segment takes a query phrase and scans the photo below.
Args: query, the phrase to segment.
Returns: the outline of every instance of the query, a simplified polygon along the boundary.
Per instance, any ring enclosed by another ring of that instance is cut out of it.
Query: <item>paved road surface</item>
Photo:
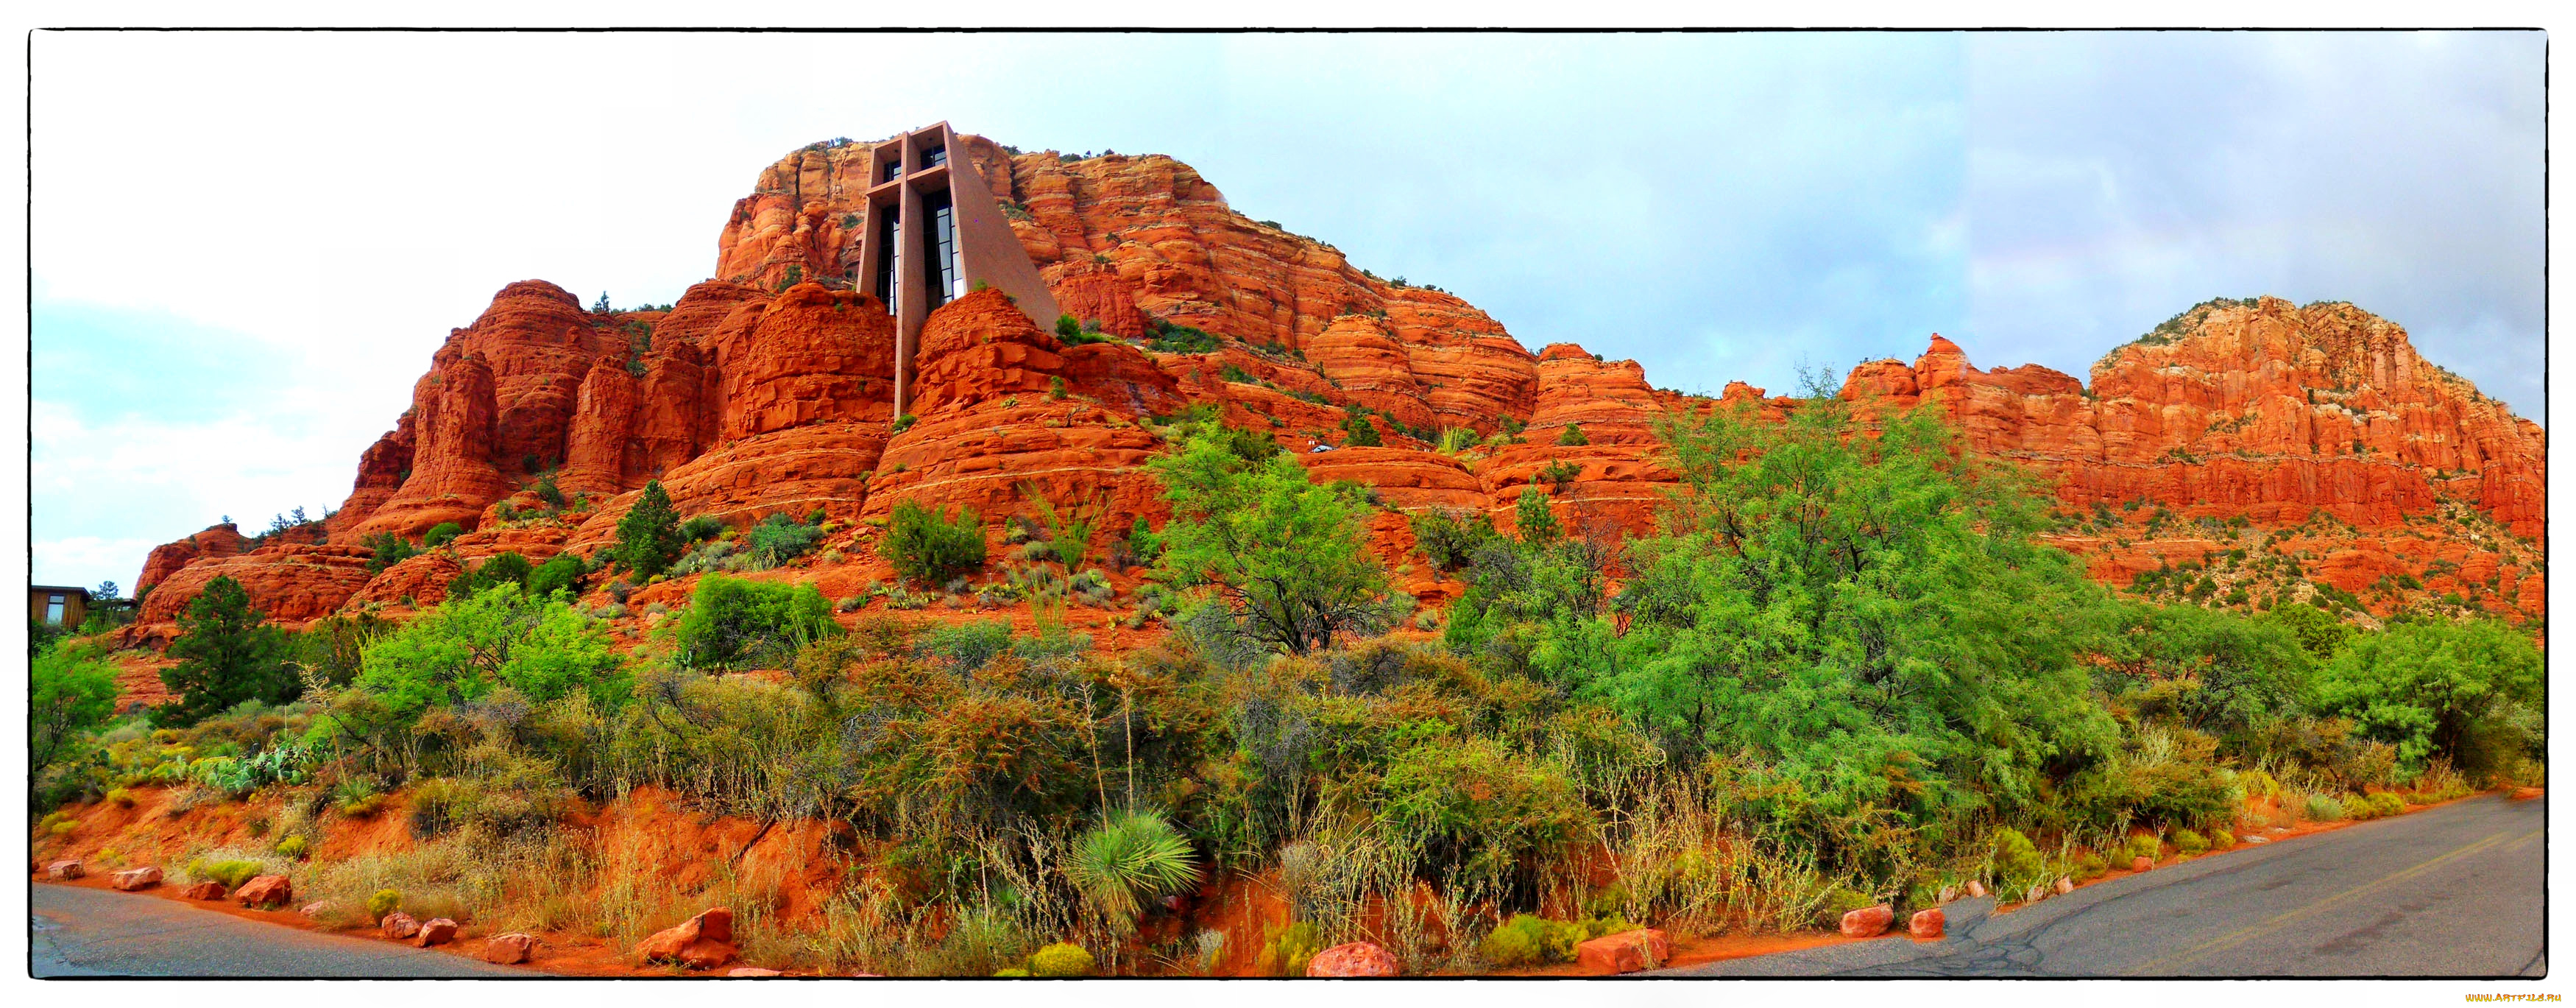
[[[2005,977],[2204,976],[2545,976],[2543,933],[2545,798],[2518,802],[2487,795],[2432,810],[2234,851],[2079,889],[2075,893],[1995,917],[1990,898],[1950,903],[1948,937],[1923,944],[1899,937],[1679,968],[1669,976]]]
[[[98,889],[32,883],[30,887],[32,938],[30,973],[39,978],[77,976],[406,978],[533,977],[538,973],[391,943],[309,931],[248,920],[171,900]]]

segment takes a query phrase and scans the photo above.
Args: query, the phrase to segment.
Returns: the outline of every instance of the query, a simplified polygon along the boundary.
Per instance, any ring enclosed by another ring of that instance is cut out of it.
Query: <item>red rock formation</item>
[[[238,556],[204,559],[185,566],[159,583],[144,602],[135,622],[124,632],[127,643],[153,645],[166,644],[177,632],[177,619],[187,606],[216,576],[229,576],[242,585],[255,608],[274,622],[294,630],[333,612],[366,585],[371,576],[365,565],[371,553],[356,546],[295,544],[271,544]]]
[[[647,480],[660,480],[681,512],[747,524],[773,512],[881,519],[898,499],[979,507],[991,522],[1031,506],[1031,495],[1098,508],[1109,525],[1163,513],[1158,488],[1139,466],[1163,445],[1149,421],[1204,403],[1233,426],[1268,432],[1320,481],[1359,480],[1393,508],[1481,507],[1508,528],[1521,490],[1540,485],[1568,526],[1648,531],[1673,475],[1658,464],[1655,416],[1740,408],[1777,420],[1798,404],[1736,381],[1716,400],[1655,389],[1632,361],[1605,362],[1569,343],[1533,355],[1491,318],[1451,294],[1374,277],[1329,245],[1242,217],[1191,167],[1164,156],[1019,154],[967,135],[965,166],[981,173],[1061,306],[1122,340],[1068,346],[1019,315],[997,291],[966,296],[932,315],[915,368],[914,423],[892,429],[892,320],[845,281],[872,169],[866,144],[813,144],[766,168],[719,234],[716,279],[693,286],[669,311],[592,315],[564,290],[535,280],[506,286],[473,326],[451,332],[395,426],[362,455],[351,497],[326,527],[333,546],[251,545],[226,527],[156,549],[137,587],[157,586],[136,633],[150,636],[216,572],[234,574],[279,619],[300,623],[342,604],[432,605],[457,566],[512,547],[537,560],[557,549],[596,551]],[[2202,305],[2102,360],[2085,383],[2038,366],[1983,371],[1939,336],[1913,364],[1884,360],[1855,367],[1842,393],[1882,409],[1937,404],[1977,450],[2028,465],[2052,480],[2061,510],[2118,517],[2054,535],[2100,578],[2120,584],[2276,533],[2306,552],[2299,577],[2391,607],[2407,598],[2458,592],[2474,607],[2539,615],[2546,589],[2535,544],[2546,498],[2543,431],[2415,354],[2401,328],[2349,306],[2263,302]],[[443,520],[481,529],[445,555],[408,560],[368,582],[355,544],[374,532],[414,536]],[[807,575],[840,591],[881,574],[860,524],[834,540],[848,560]],[[523,520],[536,472],[558,464],[557,487],[598,505],[557,522]],[[1135,345],[1158,319],[1200,327],[1222,341],[1206,353],[1152,353]],[[1411,534],[1400,512],[1372,518],[1373,547],[1393,564],[1409,563]],[[1341,449],[1346,418],[1367,409],[1385,446]],[[1425,569],[1405,588],[1435,600],[1453,589]],[[1459,427],[1476,435],[1446,455],[1425,440]],[[2253,530],[2181,526],[2200,518],[2250,520]],[[676,600],[685,583],[650,588]],[[1571,425],[1586,443],[1557,443]]]
[[[1124,525],[1136,515],[1161,513],[1158,486],[1140,466],[1163,442],[1139,422],[1129,403],[1176,401],[1167,377],[1147,364],[1136,350],[1119,344],[1090,344],[1058,353],[1052,337],[1040,332],[996,290],[973,293],[934,312],[925,325],[917,361],[916,423],[890,438],[870,487],[864,514],[872,518],[889,514],[895,501],[907,499],[935,507],[974,506],[991,522],[1032,506],[1029,490],[1036,487],[1056,506],[1097,506],[1108,521],[1100,530]],[[1053,380],[1070,375],[1090,380],[1066,382],[1064,398],[1052,397]]]
[[[248,551],[255,545],[254,541],[239,534],[236,524],[228,522],[212,526],[189,537],[156,547],[148,555],[135,587],[136,597],[141,597],[182,568],[199,560],[232,557]]]

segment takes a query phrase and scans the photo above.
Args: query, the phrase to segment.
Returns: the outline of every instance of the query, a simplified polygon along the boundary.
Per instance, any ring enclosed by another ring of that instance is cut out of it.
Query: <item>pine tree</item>
[[[613,310],[607,292],[603,291],[591,309],[593,314],[610,314]]]
[[[301,683],[285,660],[288,642],[284,631],[267,623],[263,614],[252,609],[246,592],[232,577],[215,577],[179,618],[180,634],[167,653],[181,662],[159,673],[175,699],[152,712],[156,725],[187,726],[250,699],[281,704],[301,693]]]
[[[651,577],[664,571],[687,543],[679,528],[679,517],[671,505],[667,493],[657,480],[648,482],[635,504],[618,523],[618,542],[613,555],[626,570],[640,577]]]

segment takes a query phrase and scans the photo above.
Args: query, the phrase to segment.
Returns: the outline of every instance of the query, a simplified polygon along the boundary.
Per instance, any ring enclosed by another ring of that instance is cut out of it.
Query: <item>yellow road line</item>
[[[2387,877],[2358,886],[2304,907],[2230,933],[2181,953],[2161,958],[2129,971],[2129,975],[2146,975],[2184,964],[2227,946],[2232,946],[2297,918],[2320,911],[2331,905],[2372,890],[2411,878],[2443,864],[2481,851],[2502,841],[2510,834],[2506,831],[2496,833],[2468,846],[2434,858]],[[2539,836],[2542,831],[2535,828],[2514,839],[2524,841]]]

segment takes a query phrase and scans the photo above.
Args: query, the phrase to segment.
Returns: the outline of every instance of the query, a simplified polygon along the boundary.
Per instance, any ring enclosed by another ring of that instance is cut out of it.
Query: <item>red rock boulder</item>
[[[761,978],[782,976],[783,972],[773,969],[750,967],[737,967],[727,972],[727,977],[738,978]]]
[[[50,879],[65,880],[84,878],[85,872],[82,863],[77,860],[60,860],[47,864],[46,873]]]
[[[481,956],[485,961],[501,964],[519,964],[529,960],[538,941],[534,936],[523,933],[509,933],[490,938],[485,943]]]
[[[1840,931],[1844,936],[1856,938],[1875,937],[1885,932],[1893,922],[1894,912],[1891,906],[1883,904],[1847,912],[1840,920]]]
[[[1588,973],[1620,974],[1658,967],[1670,959],[1670,946],[1666,934],[1658,929],[1639,929],[1607,935],[1581,943],[1577,948],[1577,961]]]
[[[147,866],[113,873],[112,882],[114,888],[124,891],[137,891],[158,885],[162,880],[163,875],[158,867]]]
[[[419,933],[421,926],[418,920],[400,911],[387,913],[379,922],[380,933],[386,938],[398,940],[408,940]]]
[[[210,901],[223,899],[226,894],[225,888],[220,882],[208,880],[195,883],[183,889],[182,896],[188,899]]]
[[[677,963],[691,969],[703,970],[716,968],[736,958],[738,952],[731,943],[732,912],[725,908],[711,908],[681,924],[650,936],[636,946],[635,952],[642,960]]]
[[[1908,932],[1911,937],[1920,940],[1936,939],[1943,936],[1946,922],[1946,913],[1938,907],[1919,911],[1911,915],[1908,921]]]
[[[2144,872],[2152,870],[2155,865],[2154,859],[2144,856],[2137,856],[2131,863],[2130,870],[2134,872]]]
[[[458,923],[449,918],[434,918],[421,924],[413,942],[423,948],[453,942],[458,932]]]
[[[233,898],[246,907],[269,907],[281,905],[291,902],[293,898],[291,883],[287,877],[280,875],[262,875],[249,880],[233,893]]]
[[[1392,977],[1401,975],[1401,965],[1392,953],[1375,943],[1362,941],[1343,944],[1322,950],[1312,957],[1305,973],[1310,977]]]

